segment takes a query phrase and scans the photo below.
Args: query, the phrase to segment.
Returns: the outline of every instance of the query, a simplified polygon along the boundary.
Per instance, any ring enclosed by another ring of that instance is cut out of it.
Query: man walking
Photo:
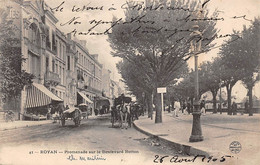
[[[179,112],[180,108],[181,108],[180,103],[179,101],[175,101],[174,106],[174,117],[178,117]]]

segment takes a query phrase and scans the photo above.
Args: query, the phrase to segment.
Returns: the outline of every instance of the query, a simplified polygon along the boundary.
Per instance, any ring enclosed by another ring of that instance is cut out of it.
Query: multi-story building
[[[102,88],[101,84],[102,70],[102,66],[98,61],[98,55],[91,55],[86,48],[86,42],[72,39],[70,35],[64,35],[56,26],[58,20],[47,4],[40,0],[29,1],[17,0],[1,0],[0,4],[3,3],[4,8],[8,13],[10,18],[18,29],[15,35],[18,38],[22,40],[18,47],[21,49],[21,52],[26,60],[22,65],[22,69],[29,73],[34,74],[33,84],[25,87],[21,93],[20,106],[19,108],[22,115],[26,112],[35,113],[46,114],[47,110],[50,105],[54,106],[58,104],[68,105],[70,107],[83,103],[87,104],[94,109],[95,107],[95,101],[102,96]]]
[[[59,21],[50,10],[48,6],[42,1],[19,1],[21,10],[21,47],[22,53],[26,60],[23,64],[23,69],[29,73],[35,74],[35,78],[33,81],[33,85],[25,88],[21,95],[21,113],[28,112],[33,113],[37,111],[36,113],[41,113],[46,111],[48,105],[52,104],[54,102],[62,102],[62,98],[65,94],[64,79],[64,69],[65,64],[63,56],[65,56],[64,52],[60,52],[61,47],[59,47],[58,43],[67,44],[62,39],[62,36],[56,37],[56,28],[55,24]]]
[[[102,95],[109,98],[112,98],[111,91],[110,93],[111,87],[110,89],[111,81],[111,77],[110,79],[111,75],[111,71],[107,69],[106,70],[103,66],[102,73]]]
[[[98,61],[98,55],[91,55],[86,48],[86,42],[84,41],[77,41],[79,42],[74,42],[74,43],[76,50],[76,55],[77,63],[76,61],[77,81],[77,88],[78,92],[77,97],[77,103],[78,105],[81,101],[87,104],[90,103],[90,106],[93,110],[95,107],[95,103],[97,98],[99,98],[102,94],[101,80],[102,72],[102,66]],[[81,95],[83,95],[88,96],[86,97],[90,99],[83,98],[85,97]]]

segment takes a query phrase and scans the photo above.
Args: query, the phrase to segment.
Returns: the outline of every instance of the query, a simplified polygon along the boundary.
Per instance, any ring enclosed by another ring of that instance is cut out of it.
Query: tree
[[[132,67],[132,65],[129,61],[125,60],[121,60],[117,65],[117,67],[124,81],[124,82],[127,86],[129,91],[131,91],[133,95],[135,95],[137,99],[138,100],[144,104],[143,95],[143,93],[145,93],[148,110],[148,117],[152,118],[152,109],[153,111],[152,104],[152,96],[153,88],[150,86],[148,85],[150,84],[149,80],[145,78],[146,77],[142,74],[143,73],[138,71],[138,68],[134,67]],[[139,58],[141,57],[137,57],[135,58]]]
[[[204,62],[200,67],[200,76],[201,86],[203,86],[207,92],[208,89],[212,94],[213,98],[213,113],[217,113],[216,103],[217,101],[217,93],[220,87],[221,79],[220,77],[221,73],[220,58],[215,58],[213,62]]]
[[[248,90],[249,102],[249,116],[253,116],[253,105],[252,92],[253,88],[255,85],[260,79],[259,71],[260,67],[260,18],[257,18],[252,24],[249,28],[244,27],[244,29],[242,32],[242,38],[241,43],[242,47],[240,47],[240,53],[238,54],[237,55],[240,60],[239,65],[240,69],[243,70],[244,76],[242,79],[242,81],[245,86]]]
[[[234,34],[229,41],[234,41],[232,42],[228,42],[222,45],[220,55],[222,59],[223,65],[222,79],[224,80],[227,89],[228,95],[228,104],[229,114],[231,114],[230,108],[231,106],[231,92],[232,88],[238,80],[242,80],[242,81],[248,90],[249,99],[250,105],[250,110],[249,115],[252,115],[252,90],[255,84],[259,80],[259,76],[256,75],[259,74],[259,59],[260,49],[259,45],[260,31],[259,32],[260,24],[258,17],[248,29],[244,25],[244,29],[241,33],[234,31]],[[234,36],[239,34],[242,37],[238,38]]]
[[[238,50],[237,48],[241,46],[239,41],[241,40],[240,35],[240,33],[236,31],[233,31],[234,34],[221,46],[219,54],[221,59],[220,64],[221,75],[220,76],[223,83],[223,86],[225,86],[227,91],[228,113],[230,115],[232,114],[231,107],[231,97],[232,89],[237,82],[242,79],[242,71],[238,69],[238,65],[236,64],[238,59],[236,56],[238,54]]]
[[[126,60],[121,60],[117,65],[117,67],[125,83],[128,87],[128,90],[132,92],[137,98],[138,99],[143,101],[143,91],[145,94],[145,98],[147,103],[148,111],[148,117],[152,117],[153,108],[152,107],[153,102],[151,101],[153,100],[152,96],[154,95],[153,93],[153,89],[150,84],[153,83],[148,79],[146,79],[142,72],[139,72],[138,68],[134,67],[133,66],[130,62]],[[188,68],[187,64],[185,65],[184,65],[177,71],[179,71],[176,76],[176,77],[180,77],[187,73],[188,72]],[[135,57],[140,59],[143,57],[139,56],[137,56]],[[173,80],[172,83],[174,84],[176,81]]]
[[[0,91],[2,95],[1,97],[2,97],[3,102],[7,102],[13,99],[19,98],[24,86],[32,82],[32,80],[34,76],[33,75],[28,73],[21,69],[24,58],[22,56],[21,52],[21,48],[22,47],[16,46],[20,44],[20,39],[16,38],[14,36],[16,28],[12,20],[7,20],[7,15],[8,11],[3,11],[3,9],[0,13],[1,18],[0,29],[0,77],[1,75],[0,82]]]
[[[145,4],[133,4],[133,1],[126,4],[125,19],[113,19],[112,31],[109,35],[109,39],[108,40],[113,50],[112,55],[128,60],[132,65],[134,67],[138,68],[138,72],[142,72],[144,78],[151,82],[150,86],[153,88],[153,93],[156,93],[157,87],[165,87],[171,84],[172,80],[177,78],[179,68],[181,68],[192,55],[189,51],[190,50],[191,30],[194,24],[198,24],[202,32],[205,39],[200,38],[202,41],[202,51],[206,51],[213,46],[211,43],[215,35],[217,30],[214,28],[216,23],[215,21],[209,19],[204,21],[197,21],[198,13],[204,18],[208,18],[208,11],[200,12],[201,4],[196,1],[182,1],[172,0],[168,2],[165,0],[157,1],[147,0]],[[160,97],[158,93],[155,97],[156,115],[155,122],[158,123],[162,122]],[[212,16],[217,17],[216,12]],[[141,58],[134,58],[137,56],[141,56]]]

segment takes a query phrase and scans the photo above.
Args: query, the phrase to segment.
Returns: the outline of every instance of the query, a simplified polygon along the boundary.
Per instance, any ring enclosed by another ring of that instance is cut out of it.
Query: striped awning
[[[87,102],[91,104],[93,103],[84,93],[80,92],[77,93]]]
[[[62,102],[64,100],[62,100],[51,92],[45,86],[41,84],[34,83],[29,87],[27,88],[27,92],[26,103],[25,108],[31,108],[45,106],[52,103],[52,101]]]

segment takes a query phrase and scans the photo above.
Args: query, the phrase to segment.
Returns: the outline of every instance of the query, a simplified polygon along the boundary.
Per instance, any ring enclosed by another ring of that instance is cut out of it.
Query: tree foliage
[[[21,47],[17,46],[20,42],[20,40],[14,37],[15,30],[16,30],[12,20],[8,20],[7,17],[7,13],[9,13],[5,11],[1,11],[0,13],[1,17],[0,28],[0,79],[0,91],[2,96],[1,96],[4,102],[9,100],[20,96],[21,91],[26,84],[31,83],[32,78],[33,80],[33,75],[28,73],[21,69],[22,63],[24,59],[22,56],[21,51]]]
[[[238,80],[242,80],[248,90],[250,106],[250,109],[252,109],[252,89],[257,81],[259,80],[259,73],[260,51],[260,21],[257,17],[252,24],[247,29],[244,25],[244,29],[241,33],[234,31],[234,34],[239,34],[241,37],[233,42],[228,42],[222,45],[220,55],[222,59],[223,65],[222,80],[224,80],[228,93],[228,106],[230,111],[231,97],[231,92],[232,88]],[[229,41],[235,40],[232,37]]]
[[[130,2],[126,5],[125,18],[124,20],[115,18],[112,20],[117,23],[112,28],[112,32],[109,36],[108,42],[109,41],[113,50],[112,55],[128,60],[132,66],[138,68],[138,72],[142,74],[143,78],[148,80],[155,93],[157,87],[170,85],[173,79],[177,78],[179,68],[181,68],[192,55],[189,51],[190,50],[191,30],[195,24],[199,25],[200,29],[205,39],[202,39],[202,51],[205,51],[214,45],[210,44],[217,32],[215,28],[216,22],[211,20],[201,21],[197,21],[198,17],[206,18],[210,17],[207,10],[201,11],[201,4],[196,1],[180,1],[174,0],[168,1],[164,0],[158,1],[147,0],[145,4],[134,4]],[[156,118],[155,122],[162,122],[161,116],[160,101],[156,101]],[[214,12],[213,17],[218,16]]]
[[[217,112],[216,105],[216,101],[217,93],[220,87],[221,83],[221,62],[220,58],[215,58],[212,63],[208,61],[203,63],[202,64],[200,67],[200,81],[201,81],[200,85],[203,86],[204,90],[205,91],[209,91],[212,93],[213,99],[213,112],[215,113]]]

